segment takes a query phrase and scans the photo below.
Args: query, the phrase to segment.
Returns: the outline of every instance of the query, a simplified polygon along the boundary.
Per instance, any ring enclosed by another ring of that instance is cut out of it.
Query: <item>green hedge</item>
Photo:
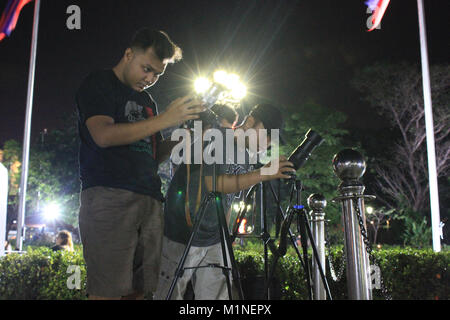
[[[448,300],[450,296],[450,274],[448,269],[450,265],[450,251],[436,253],[429,249],[397,248],[374,250],[375,256],[380,265],[381,276],[388,291],[394,300]],[[296,254],[291,249],[288,254],[279,260],[276,275],[281,287],[281,298],[288,300],[303,300],[308,299],[307,285],[302,266]],[[327,279],[333,299],[348,299],[347,290],[345,264],[342,247],[333,247],[328,256],[326,267]],[[261,251],[236,249],[235,254],[244,278],[248,275],[264,275],[263,258]],[[328,259],[331,259],[334,271],[342,270],[341,276],[337,281],[333,281],[329,267]],[[373,297],[376,301],[385,299],[381,290],[373,289]],[[311,251],[308,258],[311,259]]]
[[[76,300],[85,299],[86,273],[81,249],[77,248],[73,253],[60,251],[54,252],[48,248],[29,248],[25,255],[11,254],[0,259],[0,299],[34,299],[49,300],[59,299]],[[446,300],[450,298],[449,292],[450,276],[448,269],[450,262],[450,251],[435,253],[430,249],[390,248],[375,251],[375,255],[380,262],[381,275],[393,299],[437,299]],[[279,260],[274,285],[275,298],[290,300],[303,300],[308,298],[303,268],[293,250],[289,250],[288,254]],[[235,247],[235,253],[247,298],[262,299],[262,281],[253,281],[256,279],[262,279],[264,272],[263,256],[262,251],[256,248],[245,248]],[[347,299],[347,291],[345,273],[345,268],[340,279],[335,282],[330,276],[330,271],[328,267],[326,271],[331,293],[334,299]],[[70,266],[79,266],[81,289],[69,289],[67,283],[69,278],[73,273],[68,272]],[[329,255],[335,270],[339,269],[343,264],[342,248],[333,248]],[[374,290],[374,299],[384,299],[379,290]]]
[[[39,248],[29,248],[26,254],[20,255],[15,253],[7,255],[0,259],[0,300],[8,299],[19,300],[77,300],[86,299],[85,290],[86,274],[85,265],[81,250],[77,249],[73,252],[61,251],[53,252],[50,248],[44,247]],[[80,276],[80,289],[69,289],[67,282],[75,272],[68,273],[70,266],[79,266]]]

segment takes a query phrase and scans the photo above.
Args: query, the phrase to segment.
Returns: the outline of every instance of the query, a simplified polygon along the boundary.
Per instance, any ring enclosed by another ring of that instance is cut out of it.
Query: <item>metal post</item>
[[[422,74],[423,83],[424,105],[426,131],[427,153],[429,180],[429,188],[430,196],[431,214],[432,230],[433,250],[440,253],[441,249],[440,235],[441,233],[440,226],[440,214],[438,190],[438,185],[436,164],[435,147],[434,131],[431,94],[428,57],[424,9],[423,0],[417,0],[420,37]]]
[[[8,171],[2,163],[0,163],[0,257],[5,256],[5,245],[4,241],[6,238],[7,212],[8,192]]]
[[[30,61],[28,83],[27,102],[25,124],[23,142],[22,168],[20,188],[19,191],[19,206],[17,224],[17,234],[16,247],[20,251],[22,251],[22,244],[25,233],[25,218],[26,196],[27,183],[28,173],[29,153],[31,129],[32,111],[34,87],[35,67],[37,46],[38,32],[39,18],[40,0],[35,0],[34,19],[32,36],[32,40]]]
[[[359,211],[365,227],[364,202],[364,186],[359,180],[365,172],[366,166],[364,159],[360,153],[351,149],[345,149],[338,153],[333,160],[333,168],[335,173],[342,181],[339,187],[339,197],[335,200],[340,200],[342,204],[345,238],[345,243],[347,267],[347,278],[349,299],[354,300],[372,300],[369,262],[360,228],[358,215],[355,209],[355,204]]]
[[[319,258],[322,269],[325,272],[325,219],[324,221],[325,214],[324,210],[327,203],[323,195],[319,194],[311,194],[307,201],[310,211],[313,239],[317,248]],[[319,266],[315,259],[313,259],[312,273],[313,279],[313,296],[314,300],[326,300],[326,291],[320,275]]]

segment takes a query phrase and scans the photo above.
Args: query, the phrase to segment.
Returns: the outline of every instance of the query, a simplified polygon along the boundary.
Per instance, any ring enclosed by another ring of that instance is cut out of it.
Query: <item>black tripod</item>
[[[232,247],[232,243],[227,225],[222,202],[222,194],[217,192],[216,191],[216,164],[213,165],[213,191],[211,192],[203,199],[197,212],[192,232],[187,245],[177,267],[174,278],[171,284],[166,300],[170,300],[178,279],[183,276],[184,270],[188,269],[207,268],[221,268],[226,280],[229,299],[233,301],[232,292],[232,283],[230,277],[230,271],[235,282],[240,300],[244,300],[240,278],[240,274],[237,267]],[[211,200],[215,201],[221,245],[224,266],[216,265],[199,266],[188,268],[184,268],[184,265],[193,241],[198,231],[206,210],[208,204]],[[227,250],[230,259],[231,267],[228,265]]]
[[[300,204],[301,196],[301,181],[293,177],[290,181],[291,182],[290,203],[286,215],[280,205],[280,200],[277,196],[271,183],[262,183],[260,184],[261,190],[261,238],[264,244],[265,278],[265,286],[266,298],[270,299],[270,286],[275,274],[275,270],[279,259],[285,255],[287,251],[287,243],[288,237],[291,242],[295,250],[299,260],[305,272],[307,283],[309,298],[312,299],[312,293],[310,265],[307,252],[307,241],[309,240],[313,251],[314,257],[318,263],[319,270],[327,295],[328,299],[332,300],[327,281],[320,263],[320,261],[309,224],[306,209]],[[270,190],[277,206],[277,214],[281,215],[280,240],[278,248],[276,246],[274,240],[270,238],[266,223],[267,219],[266,215],[265,198],[265,188],[266,184],[270,187]],[[238,235],[238,231],[240,224],[245,216],[247,209],[247,203],[255,190],[256,186],[254,186],[248,192],[244,200],[244,205],[241,211],[239,212],[234,225],[232,239],[234,240]],[[297,217],[297,226],[301,237],[302,255],[299,250],[294,233],[289,229],[294,217]],[[268,247],[274,256],[272,267],[269,273],[268,258]],[[296,193],[296,204],[292,205],[295,191]]]

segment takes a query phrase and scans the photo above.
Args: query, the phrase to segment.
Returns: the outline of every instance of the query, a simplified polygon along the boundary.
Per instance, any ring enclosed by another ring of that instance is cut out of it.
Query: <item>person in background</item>
[[[274,160],[279,163],[277,171],[269,175],[263,173],[262,168],[256,170],[250,165],[248,151],[250,145],[246,135],[253,130],[258,138],[260,130],[269,129],[282,129],[282,118],[280,110],[274,106],[266,104],[255,105],[238,129],[234,130],[234,140],[241,138],[246,141],[245,146],[234,143],[234,150],[233,154],[228,154],[225,146],[222,154],[224,157],[215,169],[213,164],[181,164],[170,183],[164,209],[164,231],[162,255],[158,286],[155,295],[156,300],[166,299],[173,281],[179,263],[191,235],[194,222],[201,202],[213,189],[213,173],[216,168],[216,191],[226,195],[221,199],[224,212],[229,212],[231,204],[237,193],[263,181],[289,178],[287,173],[296,171],[284,156]],[[172,300],[183,300],[188,283],[192,280],[195,300],[223,300],[229,297],[223,270],[219,267],[209,267],[223,265],[223,257],[215,202],[208,202],[204,209],[205,213],[196,235],[193,240],[184,265],[185,270],[178,279],[171,296]],[[258,152],[263,152],[271,146],[271,139],[269,135],[266,140],[258,142]],[[238,163],[237,154],[245,154],[245,163]],[[211,126],[205,123],[203,129]],[[202,150],[208,150],[206,145]],[[264,166],[269,167],[270,163]]]
[[[64,250],[73,252],[74,251],[71,233],[67,230],[63,230],[58,233],[56,237],[56,242],[55,246],[52,247],[52,250],[55,251]]]

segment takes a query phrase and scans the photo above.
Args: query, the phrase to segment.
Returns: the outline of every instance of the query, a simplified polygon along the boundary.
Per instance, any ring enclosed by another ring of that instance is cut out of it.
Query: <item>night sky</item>
[[[192,88],[192,80],[199,74],[205,74],[221,67],[238,72],[248,85],[250,93],[246,103],[252,104],[267,99],[288,108],[312,99],[325,106],[344,112],[348,115],[346,127],[352,130],[383,128],[386,124],[360,100],[359,94],[350,88],[349,81],[357,69],[378,61],[396,62],[405,60],[420,65],[420,50],[417,15],[417,2],[413,0],[392,0],[382,22],[381,30],[367,32],[366,21],[369,17],[363,0],[245,1],[116,1],[42,0],[41,4],[32,129],[32,139],[36,138],[41,129],[65,128],[74,110],[74,95],[82,79],[92,70],[113,67],[120,59],[134,31],[144,25],[163,30],[183,49],[184,57],[182,62],[169,66],[166,73],[151,90],[162,111],[170,100],[185,94]],[[16,28],[11,35],[0,43],[0,146],[10,138],[22,142],[27,92],[28,71],[34,6],[34,1],[23,9]],[[442,0],[425,0],[430,64],[449,62],[449,2]],[[74,4],[81,8],[81,30],[70,30],[66,28],[67,7]],[[7,1],[0,1],[2,11]]]

